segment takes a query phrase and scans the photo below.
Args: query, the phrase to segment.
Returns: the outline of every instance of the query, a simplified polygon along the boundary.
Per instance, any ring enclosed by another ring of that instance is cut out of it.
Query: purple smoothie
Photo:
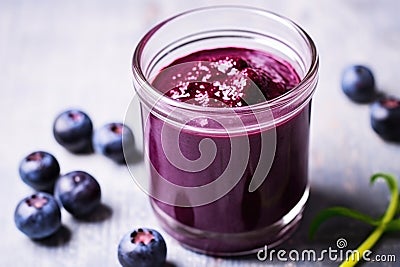
[[[307,187],[308,151],[310,104],[308,104],[288,120],[276,125],[276,134],[277,142],[274,160],[265,180],[257,190],[250,193],[248,188],[260,158],[261,134],[257,131],[234,136],[207,134],[200,132],[181,130],[152,115],[148,117],[145,129],[145,139],[150,162],[154,169],[151,169],[151,181],[153,189],[163,191],[162,185],[158,180],[163,178],[175,184],[190,187],[205,185],[218,178],[228,165],[230,157],[230,149],[232,138],[249,139],[250,153],[248,163],[240,180],[229,193],[212,203],[196,207],[180,207],[168,204],[152,199],[152,205],[164,228],[181,243],[193,249],[211,254],[225,255],[254,250],[267,244],[277,243],[293,229],[301,214],[294,219],[292,225],[285,228],[279,221],[295,207],[306,193]],[[156,76],[152,83],[154,87],[167,96],[178,101],[206,107],[238,108],[271,100],[287,93],[300,82],[299,76],[290,64],[266,52],[241,48],[228,47],[196,52],[176,60]],[[206,169],[195,172],[187,172],[176,167],[166,158],[165,151],[168,147],[161,144],[161,130],[164,127],[179,134],[179,148],[186,159],[195,160],[200,157],[199,144],[205,137],[214,140],[217,150],[215,160]],[[218,126],[218,122],[212,120],[198,121],[194,120],[187,124],[203,128]],[[191,198],[178,193],[176,198]]]

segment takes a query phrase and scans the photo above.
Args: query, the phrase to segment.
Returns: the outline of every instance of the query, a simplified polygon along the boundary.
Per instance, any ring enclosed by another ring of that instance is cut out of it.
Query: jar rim
[[[134,52],[132,60],[132,68],[133,76],[140,85],[140,88],[144,89],[155,101],[154,103],[161,102],[166,104],[171,107],[194,112],[207,112],[213,114],[223,114],[226,108],[195,105],[174,100],[164,95],[151,84],[146,77],[142,69],[140,62],[143,51],[147,43],[156,32],[166,24],[179,18],[199,12],[210,10],[214,11],[217,9],[240,9],[261,14],[266,17],[269,17],[278,21],[294,30],[303,39],[310,50],[311,59],[309,68],[306,71],[304,76],[297,85],[284,94],[270,100],[246,106],[229,108],[230,111],[234,111],[235,114],[250,112],[254,113],[261,112],[267,109],[273,111],[294,102],[299,98],[303,98],[306,93],[306,101],[310,99],[314,91],[317,81],[319,62],[318,52],[314,42],[305,30],[304,30],[295,22],[288,18],[273,12],[264,9],[247,6],[237,5],[216,5],[214,6],[202,7],[185,11],[162,21],[149,30],[140,40]],[[139,98],[142,100],[144,99],[138,91]],[[311,86],[314,90],[307,90]]]

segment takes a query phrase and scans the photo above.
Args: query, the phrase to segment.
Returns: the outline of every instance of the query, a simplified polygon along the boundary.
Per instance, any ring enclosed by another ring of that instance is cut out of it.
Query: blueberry
[[[54,184],[60,173],[60,167],[58,162],[54,156],[49,153],[42,151],[36,151],[26,156],[20,163],[19,168],[19,172],[20,176],[24,182],[33,188],[39,191],[47,191],[52,192]]]
[[[354,65],[346,68],[342,74],[342,79],[341,84],[343,92],[353,101],[359,103],[367,103],[372,101],[377,97],[377,92],[375,86],[375,80],[372,71],[367,67],[360,65]]]
[[[14,220],[18,229],[32,239],[42,239],[55,233],[61,227],[61,214],[60,209],[55,199],[49,194],[41,192],[38,192],[21,200],[17,206],[14,213]]]
[[[124,267],[129,267],[133,266],[138,267],[155,267],[164,266],[166,258],[167,250],[166,244],[163,238],[160,233],[152,229],[142,228],[133,231],[126,234],[121,240],[119,244],[118,251],[118,257],[120,264]]]
[[[53,133],[55,138],[58,143],[68,150],[73,153],[88,153],[93,151],[92,146],[92,139],[93,127],[92,122],[88,115],[82,111],[74,109],[65,111],[58,115],[54,122],[53,127]]]
[[[127,126],[122,123],[109,123],[94,132],[93,140],[93,144],[96,151],[102,154],[116,162],[121,164],[125,162],[124,149],[132,150],[134,143],[134,139],[132,131]]]
[[[370,113],[370,117],[371,125],[375,132],[385,140],[390,141],[396,142],[400,142],[400,99],[392,96],[386,96],[374,102],[371,106]]]
[[[74,171],[66,174],[60,177],[57,182],[55,186],[55,195],[57,199],[68,212],[77,217],[85,216],[92,212],[99,206],[101,198],[101,190],[99,184],[94,177],[87,173],[82,171]]]

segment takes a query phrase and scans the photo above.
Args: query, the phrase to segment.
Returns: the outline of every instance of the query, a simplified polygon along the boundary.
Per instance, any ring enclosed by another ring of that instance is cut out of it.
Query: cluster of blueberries
[[[341,84],[343,92],[353,101],[357,103],[371,103],[370,114],[370,120],[373,130],[383,139],[390,142],[400,142],[400,98],[384,94],[376,89],[374,76],[372,72],[368,67],[360,65],[348,66],[343,72]]]
[[[101,203],[101,188],[96,179],[88,173],[83,171],[73,171],[60,176],[60,166],[56,158],[50,153],[43,151],[35,151],[24,157],[19,166],[19,173],[22,180],[37,192],[21,200],[16,207],[14,214],[14,220],[17,228],[31,239],[40,240],[54,235],[61,228],[61,213],[60,206],[76,218],[84,218],[94,212]],[[65,111],[58,115],[53,124],[53,133],[57,142],[69,151],[76,154],[96,152],[101,153],[115,162],[121,164],[125,163],[124,147],[133,147],[134,143],[133,133],[124,123],[108,123],[94,132],[91,118],[83,111],[74,109]],[[135,266],[163,266],[167,254],[166,244],[161,234],[152,229],[140,228],[129,232],[121,239],[118,249],[118,259],[123,267]]]

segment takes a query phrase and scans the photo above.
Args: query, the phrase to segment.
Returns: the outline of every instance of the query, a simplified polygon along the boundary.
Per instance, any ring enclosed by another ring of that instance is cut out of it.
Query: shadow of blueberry
[[[60,229],[55,233],[47,238],[38,240],[34,240],[34,242],[40,245],[48,247],[57,247],[65,245],[71,240],[71,236],[72,236],[70,229],[65,226],[66,225],[61,225]]]
[[[76,220],[80,222],[92,223],[101,222],[102,222],[110,218],[111,218],[113,212],[110,206],[101,203],[94,211],[87,215],[83,216],[75,217]]]
[[[164,265],[164,267],[176,267],[178,266],[174,263],[167,260]]]
[[[128,165],[133,165],[142,162],[144,157],[142,152],[136,149],[136,147],[134,147],[127,149],[124,146],[124,151],[125,163]]]

